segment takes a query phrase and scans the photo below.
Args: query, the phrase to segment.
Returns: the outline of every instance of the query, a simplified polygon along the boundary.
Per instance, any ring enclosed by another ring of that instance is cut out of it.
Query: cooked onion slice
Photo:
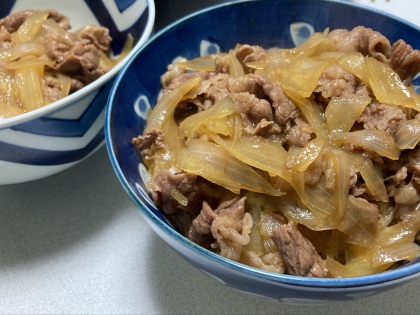
[[[175,63],[176,66],[181,69],[200,71],[215,71],[216,69],[216,65],[214,59],[212,59],[210,55],[208,56],[200,57],[190,60],[183,62],[179,62]]]
[[[350,95],[352,96],[332,97],[325,111],[325,115],[328,128],[330,132],[336,130],[340,130],[344,132],[349,132],[356,121],[360,116],[364,110],[366,106],[370,103],[371,99],[369,97],[354,95]]]
[[[408,88],[401,80],[397,73],[387,65],[373,58],[369,57],[366,60],[369,78],[369,82],[374,94],[378,101],[387,104],[400,105],[406,107],[419,109],[416,104]]]
[[[305,171],[315,160],[321,152],[323,148],[324,144],[323,140],[318,138],[314,138],[316,139],[311,140],[306,146],[301,149],[298,155],[295,160],[293,167],[293,169],[295,169],[299,171]]]
[[[370,130],[365,129],[357,131],[342,133],[336,133],[332,135],[332,139],[335,144],[340,145],[347,144],[361,147],[365,150],[378,153],[380,155],[388,158],[394,160],[398,160],[400,153],[400,151],[393,138],[389,134],[384,131],[380,130]]]
[[[225,139],[215,134],[208,133],[207,135],[215,142],[227,151],[234,157],[251,166],[282,177],[285,166],[287,157],[287,153],[281,145],[270,140],[257,136],[250,137],[246,136],[241,137],[237,142],[230,139]]]
[[[207,110],[197,113],[186,118],[181,124],[178,131],[179,136],[189,138],[187,139],[192,139],[194,133],[201,125],[209,123],[213,120],[219,119],[230,115],[235,112],[233,101],[230,97],[227,97],[216,103],[211,107]]]
[[[229,53],[229,57],[230,63],[229,72],[230,76],[234,78],[238,78],[245,75],[245,73],[242,65],[237,58],[234,50],[230,50]]]
[[[164,122],[168,117],[172,117],[175,110],[184,95],[188,92],[201,81],[201,77],[195,77],[188,80],[170,92],[164,95],[155,106],[147,120],[147,123],[144,132],[146,133],[151,130],[156,129],[161,130]]]
[[[384,183],[384,179],[381,170],[377,167],[374,166],[371,160],[367,158],[360,168],[360,173],[364,180],[369,192],[374,196],[376,201],[388,202],[388,195]]]
[[[420,256],[420,246],[412,242],[408,243],[401,243],[381,248],[375,251],[372,255],[372,263],[373,267],[376,267],[385,264],[393,263],[399,261],[410,260],[416,257]]]
[[[226,188],[239,195],[240,189],[246,189],[251,191],[273,195],[281,195],[283,193],[273,188],[264,178],[248,165],[240,161],[234,157],[228,154],[228,152],[216,144],[201,140],[195,139],[190,141],[187,149],[181,149],[177,154],[174,165],[180,169],[190,173],[202,176],[210,181]]]
[[[413,149],[417,145],[420,140],[420,120],[416,119],[412,119],[402,123],[398,128],[394,136],[395,141],[400,150]]]
[[[364,83],[369,84],[369,77],[367,67],[365,62],[365,58],[361,53],[355,52],[350,52],[345,54],[337,61],[337,62],[342,68],[348,72],[353,74],[363,81]]]
[[[378,226],[378,212],[379,214],[378,206],[363,199],[350,196],[348,198],[347,208],[340,223],[337,228],[349,236],[347,242],[351,244],[355,244],[363,246],[368,246],[373,243]]]
[[[285,76],[282,82],[282,87],[300,95],[303,97],[309,97],[314,90],[318,82],[319,78],[324,71],[329,65],[328,62],[311,58],[302,58],[292,63],[287,71]]]

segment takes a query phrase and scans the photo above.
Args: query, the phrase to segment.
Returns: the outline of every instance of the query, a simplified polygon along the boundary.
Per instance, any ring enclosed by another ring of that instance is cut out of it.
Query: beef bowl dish
[[[196,267],[229,286],[239,290],[288,303],[314,304],[350,300],[389,290],[418,277],[420,269],[420,182],[419,178],[420,96],[416,90],[420,69],[420,28],[380,12],[343,2],[329,1],[267,1],[236,2],[203,10],[178,21],[154,36],[123,69],[112,89],[107,108],[105,125],[106,141],[112,164],[124,188],[157,234]]]
[[[18,0],[14,1],[3,1],[0,8],[0,184],[8,184],[24,182],[41,178],[57,173],[74,165],[88,156],[104,144],[103,123],[106,103],[114,78],[123,65],[148,38],[152,31],[154,20],[154,2],[149,0],[123,1],[115,1],[112,5],[99,4],[95,1],[87,1],[79,0],[70,2]]]

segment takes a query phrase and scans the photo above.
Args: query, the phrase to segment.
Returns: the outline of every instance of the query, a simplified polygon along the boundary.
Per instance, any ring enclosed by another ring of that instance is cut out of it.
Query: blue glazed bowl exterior
[[[123,65],[130,57],[128,56],[113,69],[105,75],[81,90],[67,97],[52,104],[31,112],[6,120],[0,120],[0,184],[7,184],[24,182],[41,178],[57,173],[74,165],[90,155],[104,143],[104,132],[103,125],[107,100],[109,94],[116,75]],[[154,22],[154,2],[150,0],[113,0],[109,1],[81,0],[64,1],[44,0],[35,0],[29,1],[15,0],[0,2],[0,17],[4,17],[12,13],[30,9],[54,9],[70,18],[71,28],[75,30],[89,24],[95,24],[107,27],[113,40],[111,48],[114,54],[119,54],[129,33],[133,35],[135,46],[130,56],[150,37]]]
[[[144,183],[146,171],[139,156],[131,145],[131,139],[142,133],[148,109],[155,105],[160,88],[160,76],[165,72],[167,65],[180,56],[191,58],[219,51],[227,51],[237,43],[259,45],[265,47],[292,47],[300,43],[314,31],[324,31],[327,27],[331,29],[344,28],[351,29],[356,26],[361,25],[380,31],[393,42],[402,38],[415,48],[420,49],[420,29],[401,20],[371,9],[339,1],[295,0],[261,0],[253,1],[235,2],[210,8],[196,13],[176,22],[153,37],[129,62],[118,76],[111,92],[106,113],[105,128],[106,143],[112,164],[123,187],[153,229],[163,239],[190,263],[210,276],[232,288],[252,294],[286,303],[305,304],[323,304],[340,301],[347,301],[369,296],[397,287],[414,279],[420,275],[420,261],[416,260],[400,268],[375,275],[342,279],[318,279],[276,274],[252,268],[224,258],[198,246],[175,231],[156,207],[147,193]]]

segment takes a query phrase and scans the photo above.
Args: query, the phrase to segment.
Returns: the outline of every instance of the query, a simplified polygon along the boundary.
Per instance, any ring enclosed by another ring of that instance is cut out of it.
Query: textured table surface
[[[354,302],[316,307],[283,305],[253,297],[234,291],[211,279],[185,262],[150,229],[121,187],[110,165],[106,150],[102,148],[88,159],[71,169],[52,177],[28,183],[0,187],[0,314],[324,314],[420,314],[420,279],[393,291]],[[381,6],[390,11],[396,0],[356,1]],[[418,8],[416,14],[409,12],[406,16],[413,19],[420,16]],[[401,5],[419,1],[398,0]],[[162,26],[169,21],[159,21]]]

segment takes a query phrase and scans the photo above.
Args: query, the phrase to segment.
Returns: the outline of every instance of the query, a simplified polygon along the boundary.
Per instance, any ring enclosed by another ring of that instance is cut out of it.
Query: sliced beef
[[[273,134],[277,134],[281,132],[281,126],[284,125],[292,119],[297,116],[298,110],[292,101],[286,97],[281,89],[275,85],[266,77],[261,75],[249,74],[230,81],[229,88],[231,95],[235,102],[236,109],[241,115],[245,129],[245,132],[252,135],[256,134],[267,137]]]
[[[187,211],[178,211],[171,214],[166,215],[166,217],[171,224],[183,235],[187,235],[189,230],[190,230],[193,218],[193,214],[191,212]]]
[[[216,69],[215,70],[216,73],[227,73],[228,75],[230,68],[230,59],[229,54],[215,54],[211,55],[211,57],[215,62]]]
[[[91,43],[98,49],[104,52],[106,52],[109,50],[112,40],[111,36],[109,35],[109,31],[108,29],[104,27],[96,26],[91,25],[82,29],[78,35],[78,37]]]
[[[220,251],[220,255],[236,261],[239,260],[242,251],[242,247],[248,243],[250,239],[249,235],[252,227],[252,218],[249,213],[244,213],[246,197],[241,197],[233,194],[233,196],[226,198],[218,207],[215,211],[216,216],[213,220],[211,226],[211,233],[216,242],[215,244]]]
[[[328,34],[328,37],[334,41],[337,52],[359,52],[366,56],[371,56],[382,62],[386,62],[391,53],[391,46],[388,39],[380,33],[369,28],[366,28],[362,26],[358,26],[350,31],[343,29],[338,29],[334,30]]]
[[[59,32],[52,29],[42,32],[41,39],[46,48],[46,52],[48,57],[55,62],[53,69],[77,79],[78,77],[83,76],[83,80],[79,80],[85,85],[95,80],[111,69],[100,64],[100,51],[109,51],[110,38],[106,29],[101,27],[91,27],[90,31],[81,31],[85,34],[85,38],[79,38],[74,33],[67,32],[65,37]],[[74,91],[73,86],[71,91]]]
[[[211,236],[211,225],[213,221],[216,217],[216,215],[207,202],[203,202],[203,205],[199,215],[193,220],[191,225],[188,231],[185,235],[192,241],[200,245],[207,243],[209,238],[214,240]]]
[[[323,278],[328,277],[329,273],[326,267],[325,262],[319,255],[314,247],[309,240],[305,238],[297,228],[294,222],[289,222],[289,223],[273,230],[271,237],[278,247],[281,255],[287,267],[287,273],[292,275]]]
[[[202,208],[200,212],[197,216],[192,222],[191,226],[187,234],[184,234],[191,240],[196,243],[201,245],[204,243],[208,242],[209,238],[214,241],[211,234],[211,226],[215,218],[222,213],[235,219],[243,219],[243,211],[239,196],[231,193],[227,193],[220,201],[220,203],[214,211],[206,201],[203,202]]]
[[[406,116],[402,110],[397,106],[389,105],[380,103],[376,101],[374,101],[366,107],[362,114],[357,121],[363,124],[363,129],[376,130],[381,130],[385,131],[391,135],[393,135],[398,127],[402,122],[406,121]]]
[[[204,201],[200,212],[193,221],[187,234],[187,238],[200,245],[210,244],[215,241],[223,256],[228,256],[238,260],[241,252],[242,246],[246,244],[250,239],[246,236],[250,233],[249,218],[249,214],[245,215],[245,202],[246,198],[231,193],[227,193],[220,201],[220,203],[214,211],[208,203]],[[245,228],[243,221],[245,217]],[[243,232],[245,235],[239,234]],[[252,219],[251,224],[252,227]]]
[[[405,84],[409,85],[414,77],[420,72],[420,51],[414,49],[408,44],[403,40],[401,39],[393,44],[390,57],[388,63],[396,72]]]
[[[136,138],[132,138],[132,142],[137,151],[140,153],[145,160],[152,160],[154,155],[153,155],[152,149],[154,145],[154,149],[159,150],[165,146],[164,141],[164,135],[162,131],[158,130],[152,130],[148,132],[143,136],[139,136]]]
[[[10,33],[6,30],[4,26],[1,26],[0,29],[0,51],[6,50],[9,49],[14,46],[14,43],[12,42],[12,38]]]
[[[271,102],[274,109],[274,119],[277,124],[281,126],[285,124],[289,120],[297,116],[298,111],[295,104],[287,97],[279,87],[271,82],[266,76],[260,75],[253,75],[255,82],[262,86],[264,92],[269,98]]]
[[[26,21],[26,19],[34,13],[40,10],[24,10],[26,11],[21,11],[10,15],[0,20],[0,26],[4,26],[6,30],[10,33],[17,31],[22,24]],[[54,10],[46,10],[49,14],[48,18],[50,18],[57,22],[59,26],[66,30],[70,30],[69,18],[61,14]]]
[[[168,91],[171,91],[178,87],[187,81],[195,77],[200,77],[204,80],[208,79],[210,75],[208,72],[200,71],[196,72],[191,72],[180,74],[180,75],[173,78],[167,88]]]
[[[164,73],[161,77],[161,84],[164,90],[167,89],[167,88],[172,81],[173,80],[177,77],[186,72],[186,70],[178,67],[176,64],[170,64],[167,68],[167,72]],[[185,58],[181,58],[177,61],[181,62],[185,62],[188,60]]]
[[[237,51],[236,56],[240,63],[245,64],[251,62],[253,62],[263,60],[266,58],[266,52],[262,47],[258,46],[253,46],[246,44],[240,47]]]
[[[199,209],[205,197],[201,189],[202,179],[193,174],[185,173],[174,174],[167,170],[162,170],[154,177],[149,185],[152,190],[152,194],[153,200],[157,207],[161,208],[165,214],[171,214],[181,210],[184,211],[189,211],[196,213]],[[185,205],[180,204],[173,196],[175,189],[187,199],[187,204]]]
[[[61,98],[62,90],[61,85],[59,79],[53,76],[53,75],[46,74],[43,78],[41,84],[41,86],[44,97],[52,102],[57,100]]]
[[[303,147],[312,139],[312,135],[314,131],[311,125],[300,115],[293,120],[293,124],[288,123],[284,131],[285,138],[285,142],[290,146],[299,146]]]
[[[314,89],[314,93],[320,93],[323,98],[328,99],[335,96],[336,97],[354,95],[354,94],[362,96],[369,96],[369,92],[366,85],[359,79],[354,75],[345,71],[340,65],[336,64],[331,64],[323,73],[318,81],[316,88]]]
[[[261,256],[257,255],[254,251],[243,251],[241,259],[245,261],[245,263],[253,267],[272,272],[283,274],[285,271],[285,265],[282,258],[279,253],[271,253]]]
[[[255,95],[248,92],[238,93],[232,94],[232,98],[237,111],[240,113],[245,134],[268,136],[275,133],[279,134],[282,130],[278,125],[274,123],[274,115],[272,105],[266,100],[257,98]]]
[[[407,185],[400,185],[400,187],[396,188],[394,194],[394,200],[396,204],[403,205],[411,205],[416,204],[419,200],[419,195],[416,189],[412,183],[408,183]]]
[[[202,95],[204,99],[212,102],[213,104],[225,98],[229,95],[229,74],[215,74],[209,76],[207,80],[203,80],[199,86],[186,96],[186,98],[190,98],[195,99],[198,95]]]

